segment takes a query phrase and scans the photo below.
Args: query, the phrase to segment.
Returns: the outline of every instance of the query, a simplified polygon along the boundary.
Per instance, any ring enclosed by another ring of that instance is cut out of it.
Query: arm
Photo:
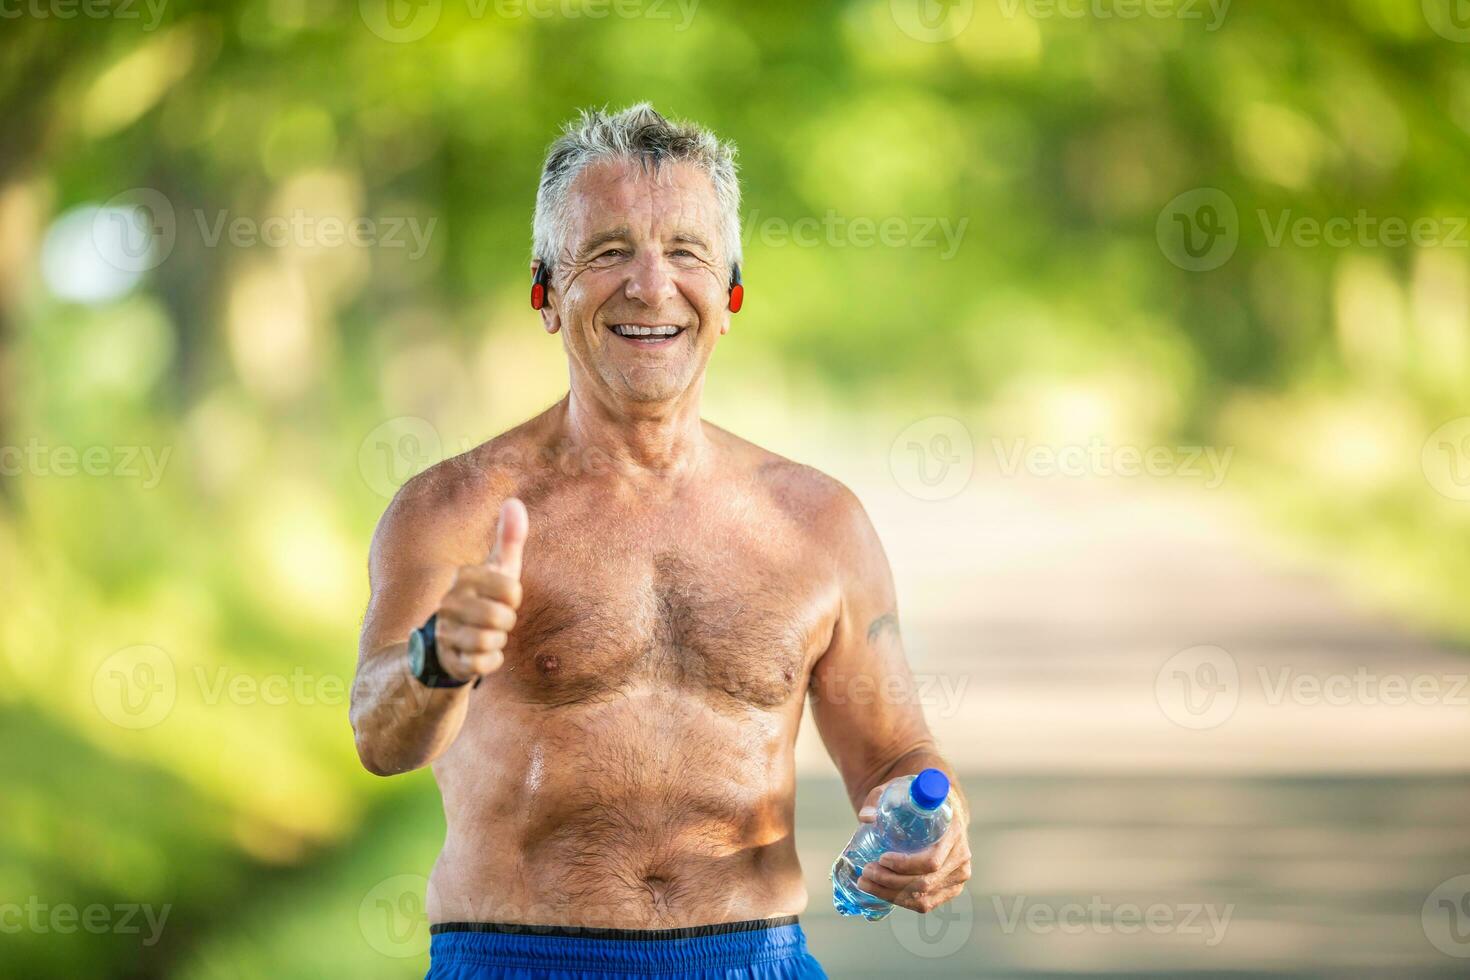
[[[957,896],[972,873],[968,840],[969,808],[952,768],[939,753],[923,715],[901,642],[892,575],[880,542],[859,502],[844,490],[840,513],[827,525],[841,530],[841,539],[833,544],[842,566],[842,603],[829,646],[814,667],[810,693],[814,719],[823,742],[836,764],[860,820],[870,821],[882,789],[892,780],[933,767],[950,775],[954,820],[943,838],[927,849],[910,855],[888,853],[866,867],[858,886],[882,898],[923,913]]]
[[[501,508],[496,543],[488,561],[477,561],[465,553],[464,530],[452,508],[438,506],[433,494],[406,487],[385,512],[373,540],[369,564],[371,596],[360,640],[358,666],[351,697],[350,718],[361,763],[372,773],[385,776],[421,768],[437,759],[454,741],[467,715],[471,686],[428,689],[409,673],[406,638],[432,614],[437,614],[436,647],[442,668],[457,680],[471,680],[496,671],[503,663],[503,650],[521,598],[519,574],[528,521],[520,501],[508,498]]]

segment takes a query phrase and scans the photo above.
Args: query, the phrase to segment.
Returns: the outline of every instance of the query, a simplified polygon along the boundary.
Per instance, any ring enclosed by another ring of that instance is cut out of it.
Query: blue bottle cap
[[[924,770],[915,777],[910,787],[910,796],[915,804],[925,810],[936,810],[946,799],[950,785],[948,777],[940,770],[931,768]]]

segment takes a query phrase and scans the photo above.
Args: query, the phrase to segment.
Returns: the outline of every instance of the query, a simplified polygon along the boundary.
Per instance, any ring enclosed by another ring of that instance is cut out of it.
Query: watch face
[[[422,679],[424,675],[426,647],[421,630],[414,630],[410,635],[408,646],[409,664],[411,673],[414,677]]]

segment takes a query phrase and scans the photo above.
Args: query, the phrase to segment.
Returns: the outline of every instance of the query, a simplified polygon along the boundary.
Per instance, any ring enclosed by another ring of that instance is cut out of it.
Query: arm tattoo
[[[876,618],[869,626],[867,632],[867,640],[870,645],[876,644],[886,631],[891,631],[895,637],[899,634],[898,618],[896,612],[891,611]]]

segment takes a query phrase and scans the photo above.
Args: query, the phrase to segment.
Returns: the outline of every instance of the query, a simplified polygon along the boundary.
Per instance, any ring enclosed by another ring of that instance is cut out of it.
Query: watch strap
[[[437,613],[430,616],[423,626],[419,627],[416,631],[420,636],[424,647],[424,661],[420,673],[415,675],[418,680],[426,686],[432,688],[452,688],[466,685],[466,681],[458,680],[444,671],[438,655],[436,637]]]

